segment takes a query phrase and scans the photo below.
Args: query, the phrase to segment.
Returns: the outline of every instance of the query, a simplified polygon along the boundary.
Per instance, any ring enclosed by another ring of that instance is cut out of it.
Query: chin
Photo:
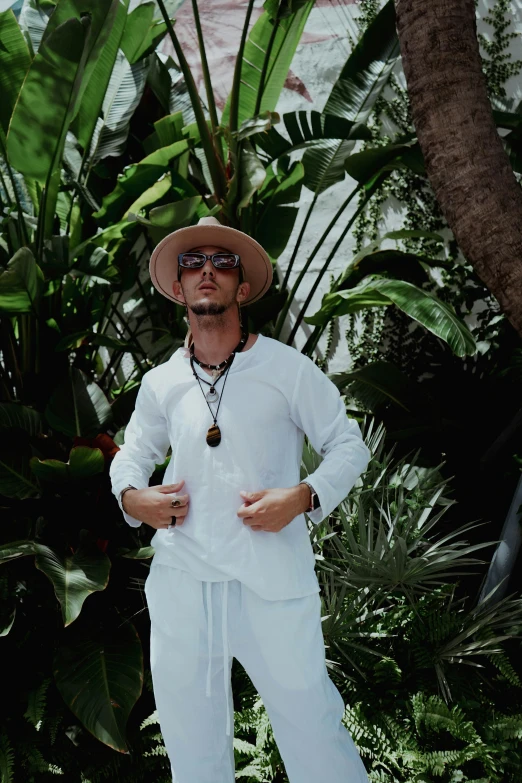
[[[225,306],[217,302],[201,300],[193,303],[189,308],[194,315],[219,315],[225,312],[226,308]]]

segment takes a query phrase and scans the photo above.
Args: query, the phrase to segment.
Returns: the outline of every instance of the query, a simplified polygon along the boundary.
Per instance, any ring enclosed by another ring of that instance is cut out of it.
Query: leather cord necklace
[[[217,446],[221,441],[221,431],[217,423],[217,417],[228,374],[236,353],[242,349],[248,340],[249,333],[244,331],[238,345],[234,348],[229,357],[218,365],[212,365],[199,361],[194,353],[194,342],[190,347],[190,360],[192,371],[199,385],[213,419],[213,425],[208,429],[206,438],[207,444],[211,447]],[[212,383],[200,378],[194,367],[194,360],[201,366],[212,370],[214,375],[218,375],[217,380],[224,376],[225,377],[220,397],[215,389],[216,379]],[[215,417],[210,407],[209,401],[214,402],[219,398],[219,402]],[[210,386],[208,394],[205,394],[201,385],[201,380]],[[221,373],[219,371],[226,367]]]

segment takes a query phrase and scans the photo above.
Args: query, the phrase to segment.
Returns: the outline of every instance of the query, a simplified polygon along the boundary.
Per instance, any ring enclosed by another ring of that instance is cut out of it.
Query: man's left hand
[[[245,501],[236,514],[243,520],[243,524],[251,526],[252,530],[263,530],[269,532],[278,532],[305,510],[307,501],[306,497],[307,485],[298,485],[298,487],[282,488],[271,488],[253,492],[240,491],[240,495]]]

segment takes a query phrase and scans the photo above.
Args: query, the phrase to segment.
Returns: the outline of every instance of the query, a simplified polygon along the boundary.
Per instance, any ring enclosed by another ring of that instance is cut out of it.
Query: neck
[[[201,361],[208,364],[216,365],[227,359],[240,340],[242,333],[238,317],[231,324],[218,324],[219,319],[214,316],[212,319],[213,323],[202,323],[202,321],[211,321],[208,317],[195,319],[190,312],[189,319],[193,339],[195,356]]]

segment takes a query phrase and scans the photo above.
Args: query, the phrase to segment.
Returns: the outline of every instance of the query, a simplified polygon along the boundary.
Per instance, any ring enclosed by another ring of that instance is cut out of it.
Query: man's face
[[[237,308],[237,301],[243,301],[248,295],[251,286],[244,281],[239,287],[239,268],[223,270],[214,268],[211,260],[207,259],[203,267],[196,269],[181,268],[181,281],[174,281],[173,290],[176,297],[184,301],[192,312],[196,315],[219,315],[231,307]],[[201,252],[209,255],[219,252],[230,252],[229,249],[208,245],[191,248],[191,252]],[[203,288],[207,284],[212,287]]]

